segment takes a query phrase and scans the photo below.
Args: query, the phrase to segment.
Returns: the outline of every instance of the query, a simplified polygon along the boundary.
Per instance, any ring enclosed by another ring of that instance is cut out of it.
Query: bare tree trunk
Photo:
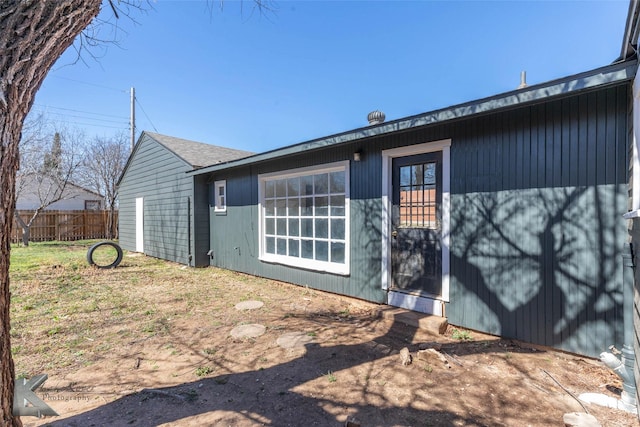
[[[15,208],[15,174],[18,164],[18,151],[17,142],[19,138],[19,127],[10,125],[17,119],[14,117],[8,117],[4,121],[0,117],[0,139],[0,192],[3,196],[0,200],[0,407],[0,425],[17,426],[22,425],[19,419],[14,419],[12,413],[14,378],[14,367],[11,354],[10,339],[10,300],[9,279],[10,239],[13,221],[13,212]],[[15,139],[15,144],[5,143]],[[17,134],[11,127],[18,128]]]
[[[112,235],[112,239],[119,239],[119,215],[117,219],[116,217],[116,213],[117,211],[114,205],[112,205],[111,209]]]
[[[0,426],[22,426],[21,419],[13,414],[14,369],[10,343],[10,289],[9,285],[10,241],[15,208],[15,184],[16,172],[19,166],[19,144],[23,123],[33,103],[36,93],[53,64],[80,33],[100,11],[101,0],[3,0],[0,4],[0,97],[0,195],[0,281]]]
[[[110,207],[107,218],[107,236],[106,234],[107,239],[112,240],[114,239],[114,208]]]
[[[14,215],[17,222],[22,230],[22,242],[23,246],[27,247],[29,245],[30,235],[30,230],[31,220],[28,225],[17,212],[16,210],[14,214]]]
[[[28,247],[30,239],[30,228],[33,224],[39,215],[43,212],[44,208],[40,207],[35,209],[31,217],[28,222],[24,221],[17,211],[14,211],[14,216],[18,224],[23,232],[22,238],[22,242],[23,246]]]

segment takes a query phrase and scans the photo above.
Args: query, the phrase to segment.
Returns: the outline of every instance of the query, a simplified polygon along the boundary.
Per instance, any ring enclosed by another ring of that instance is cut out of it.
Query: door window
[[[437,219],[436,180],[436,162],[418,164],[405,166],[401,166],[399,170],[399,189],[400,193],[399,198],[399,227],[423,228],[438,229]]]

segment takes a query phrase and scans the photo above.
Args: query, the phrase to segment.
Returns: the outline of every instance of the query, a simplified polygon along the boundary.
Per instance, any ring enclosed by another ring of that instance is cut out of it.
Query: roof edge
[[[181,156],[169,147],[168,147],[159,140],[153,135],[166,136],[165,135],[144,130],[143,130],[137,140],[130,154],[119,178],[116,183],[116,188],[119,187],[124,177],[130,166],[130,165],[142,142],[145,138],[149,138],[159,144],[163,147],[170,153],[181,161],[187,166],[193,170],[194,166]]]
[[[383,123],[379,125],[364,127],[284,147],[241,159],[209,166],[188,172],[192,176],[274,159],[310,150],[404,130],[495,112],[513,107],[533,104],[566,95],[613,85],[634,79],[638,64],[632,60],[612,64],[585,72],[489,97]]]
[[[633,56],[636,52],[638,37],[638,32],[639,22],[638,22],[640,10],[638,8],[638,0],[630,0],[623,37],[620,56],[617,60],[624,61]]]
[[[180,160],[185,163],[185,165],[193,169],[194,169],[198,166],[193,164],[182,155],[175,151],[175,149],[169,146],[166,142],[162,141],[162,138],[172,138],[191,143],[211,145],[206,143],[198,141],[188,140],[183,138],[175,137],[168,135],[161,134],[156,132],[143,131],[147,136],[165,148],[168,152],[172,154]]]
[[[146,133],[147,132],[143,130],[133,147],[119,177],[116,183],[116,187],[117,189],[120,185],[122,180],[127,172],[135,152],[136,152],[142,140]]]

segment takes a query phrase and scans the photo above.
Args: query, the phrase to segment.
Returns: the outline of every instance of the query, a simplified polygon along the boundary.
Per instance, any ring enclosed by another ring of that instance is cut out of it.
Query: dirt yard
[[[128,255],[116,270],[97,270],[78,263],[34,266],[35,275],[25,270],[11,277],[14,293],[12,335],[17,373],[28,377],[44,372],[50,377],[36,393],[61,415],[42,419],[22,417],[25,426],[318,426],[392,426],[562,426],[563,413],[588,411],[604,426],[639,426],[637,418],[622,411],[577,402],[575,396],[588,391],[619,397],[621,382],[598,361],[523,344],[449,326],[445,335],[431,333],[380,315],[381,306],[300,287],[211,268],[194,270],[140,256]],[[239,325],[262,334],[253,338],[233,337]],[[402,365],[400,350],[407,346],[413,359],[411,364]],[[253,300],[265,304],[260,308],[236,309],[238,302],[251,306]]]

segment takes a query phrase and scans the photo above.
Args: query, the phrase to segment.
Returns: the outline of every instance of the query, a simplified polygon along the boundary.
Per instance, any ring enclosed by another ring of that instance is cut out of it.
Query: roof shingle
[[[195,169],[205,166],[221,163],[239,159],[253,155],[254,153],[246,151],[233,149],[174,137],[151,132],[145,131],[146,134],[191,165]]]

